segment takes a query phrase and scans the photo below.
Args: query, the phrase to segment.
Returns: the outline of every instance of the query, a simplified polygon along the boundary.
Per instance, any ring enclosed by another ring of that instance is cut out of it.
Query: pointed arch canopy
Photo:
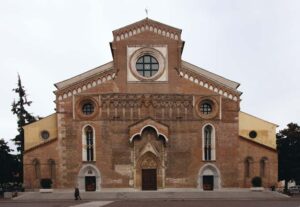
[[[85,177],[88,176],[95,176],[96,180],[96,191],[99,191],[101,188],[101,174],[99,170],[95,165],[91,164],[83,164],[81,168],[78,173],[77,179],[77,183],[78,187],[80,190],[84,190],[85,188]]]
[[[200,168],[198,175],[198,188],[203,189],[203,176],[208,176],[206,175],[213,176],[214,180],[213,182],[214,188],[215,189],[220,189],[221,187],[221,175],[220,171],[217,166],[211,163],[208,163],[204,165]]]
[[[158,137],[160,137],[164,139],[165,143],[168,143],[168,138],[169,130],[167,126],[155,121],[151,119],[147,119],[130,126],[129,131],[129,138],[130,136],[129,142],[132,143],[134,138],[138,136],[141,136],[143,131],[148,127],[149,127],[155,130]]]

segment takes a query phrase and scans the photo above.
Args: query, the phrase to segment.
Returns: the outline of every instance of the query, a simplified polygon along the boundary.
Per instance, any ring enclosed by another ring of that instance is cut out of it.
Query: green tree
[[[279,131],[276,136],[277,140],[278,162],[278,168],[279,180],[284,180],[285,182],[285,191],[287,191],[287,185],[289,181],[293,180],[297,182],[299,185],[300,179],[300,126],[299,126],[295,123],[289,123],[285,129]]]
[[[16,155],[11,154],[12,151],[4,140],[5,139],[0,139],[0,164],[1,168],[0,173],[0,186],[7,186],[8,184],[9,183],[20,182],[20,180],[19,173],[21,168],[20,161]]]
[[[18,133],[12,141],[14,141],[17,146],[17,150],[20,154],[18,155],[21,163],[21,167],[22,169],[23,163],[24,143],[24,131],[23,127],[28,124],[36,121],[36,118],[29,113],[26,109],[25,106],[30,106],[32,102],[27,100],[27,97],[26,92],[22,84],[20,76],[18,74],[18,79],[17,88],[13,89],[14,92],[17,93],[17,100],[13,100],[12,107],[11,111],[17,116]],[[23,171],[21,168],[20,173],[19,171],[21,181],[23,181]]]

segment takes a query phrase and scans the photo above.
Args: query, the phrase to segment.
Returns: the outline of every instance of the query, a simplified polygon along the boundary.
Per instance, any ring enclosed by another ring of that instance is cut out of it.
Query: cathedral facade
[[[268,187],[277,183],[277,156],[275,144],[275,133],[276,125],[240,111],[241,92],[238,91],[239,83],[227,79],[182,60],[184,42],[181,38],[181,30],[147,18],[138,22],[113,31],[113,40],[110,44],[113,61],[56,84],[56,112],[49,116],[25,127],[24,180],[25,188],[30,189],[39,188],[41,178],[52,178],[53,188],[67,189],[77,186],[82,190],[97,191],[106,188],[131,188],[139,190],[154,190],[166,188],[197,188],[201,190],[216,190],[224,188],[250,187],[253,176],[261,176],[264,186]]]

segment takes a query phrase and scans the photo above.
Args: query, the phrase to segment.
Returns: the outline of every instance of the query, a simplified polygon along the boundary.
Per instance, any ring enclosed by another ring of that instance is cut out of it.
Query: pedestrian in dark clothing
[[[76,186],[74,196],[75,196],[75,200],[76,200],[80,199],[81,201],[81,199],[79,190]]]

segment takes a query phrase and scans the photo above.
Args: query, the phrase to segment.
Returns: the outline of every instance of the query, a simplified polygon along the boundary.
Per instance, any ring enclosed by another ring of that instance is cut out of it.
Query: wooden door
[[[85,179],[85,190],[88,191],[96,191],[96,177],[94,176],[86,176]]]
[[[142,190],[157,190],[157,170],[155,169],[142,169]]]
[[[203,176],[203,190],[213,190],[214,182],[214,177],[212,176]]]

